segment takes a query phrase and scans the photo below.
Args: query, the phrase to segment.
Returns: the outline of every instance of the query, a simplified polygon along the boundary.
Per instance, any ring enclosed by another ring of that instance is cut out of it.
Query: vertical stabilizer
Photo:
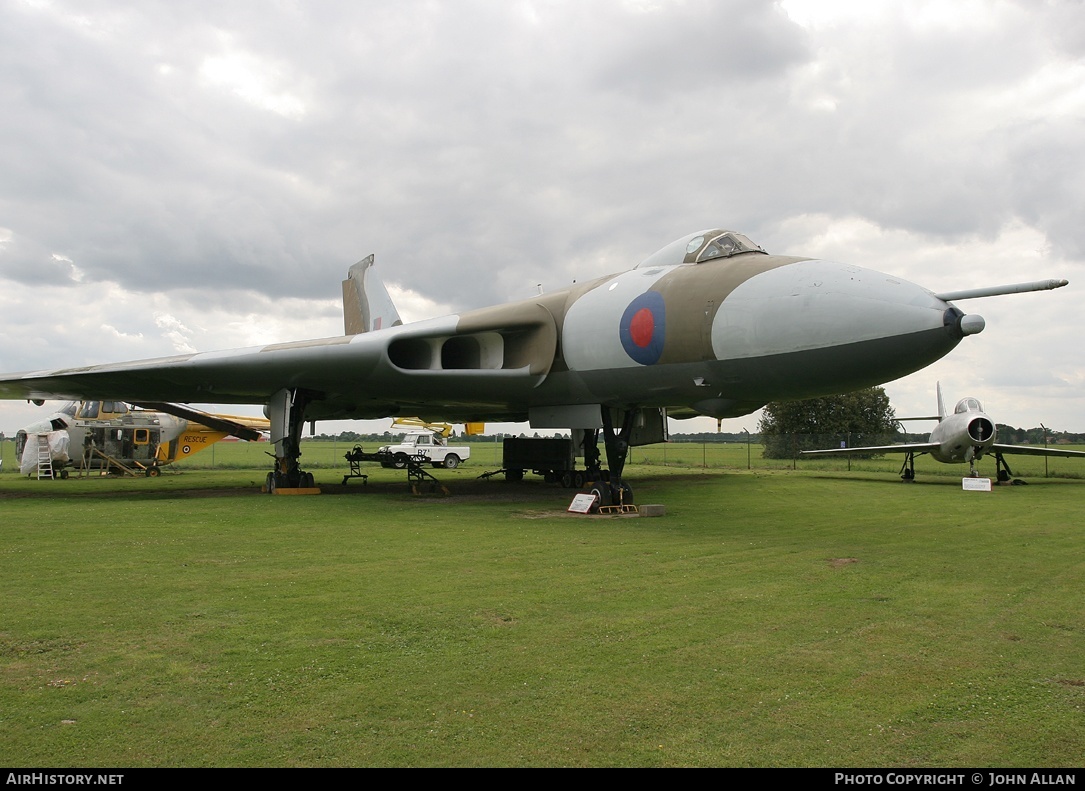
[[[936,387],[938,406],[938,418],[940,423],[946,416],[946,413],[941,389],[940,382],[936,382]]]
[[[395,326],[403,323],[382,280],[373,272],[374,256],[372,254],[349,268],[347,279],[342,282],[345,335],[351,335]]]

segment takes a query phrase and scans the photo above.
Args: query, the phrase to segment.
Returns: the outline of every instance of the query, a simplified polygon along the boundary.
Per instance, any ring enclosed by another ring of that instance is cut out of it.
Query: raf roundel
[[[647,291],[634,299],[625,310],[620,321],[619,334],[623,348],[630,358],[643,365],[651,365],[659,361],[663,351],[665,336],[665,304],[662,295],[655,291]]]

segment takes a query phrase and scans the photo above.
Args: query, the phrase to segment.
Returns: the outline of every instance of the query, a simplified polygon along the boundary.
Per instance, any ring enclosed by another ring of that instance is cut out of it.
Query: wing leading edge
[[[928,442],[926,443],[917,443],[882,446],[858,447],[800,451],[800,455],[853,455],[877,453],[928,453],[938,448],[940,444]]]
[[[1009,455],[1024,455],[1058,457],[1085,457],[1085,451],[1076,451],[1067,449],[1063,449],[1034,446],[1006,445],[997,443],[991,446],[991,452]]]

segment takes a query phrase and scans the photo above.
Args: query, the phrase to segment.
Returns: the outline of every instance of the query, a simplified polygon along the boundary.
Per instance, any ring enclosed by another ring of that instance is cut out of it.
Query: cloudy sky
[[[348,266],[371,252],[405,317],[416,319],[518,298],[629,267],[687,231],[722,226],[744,232],[770,252],[827,257],[896,274],[938,291],[1061,276],[1072,282],[1060,291],[964,302],[961,307],[986,317],[987,327],[933,367],[886,386],[899,415],[931,414],[938,379],[950,400],[975,394],[1001,423],[1085,431],[1085,323],[1080,310],[1085,278],[1085,7],[1080,0],[909,0],[837,2],[814,0],[510,0],[299,2],[155,2],[0,0],[0,371],[13,371],[140,358],[342,333],[340,282]],[[0,403],[0,430],[10,433],[43,411],[25,404]],[[756,416],[725,423],[755,429]]]

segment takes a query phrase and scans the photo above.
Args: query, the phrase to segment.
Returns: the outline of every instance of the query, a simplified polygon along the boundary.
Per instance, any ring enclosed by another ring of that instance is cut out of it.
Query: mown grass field
[[[1085,745],[1084,479],[1043,476],[1043,459],[1029,485],[963,493],[958,468],[917,461],[919,483],[898,483],[899,458],[868,462],[787,462],[746,470],[746,446],[677,448],[636,449],[629,470],[639,501],[665,504],[664,518],[578,517],[564,513],[572,493],[534,478],[520,485],[474,479],[488,464],[482,448],[464,468],[437,473],[453,494],[410,496],[399,472],[372,468],[369,485],[340,486],[343,452],[305,445],[305,459],[327,491],[319,497],[261,497],[266,445],[219,445],[211,469],[179,467],[157,479],[38,481],[0,473],[0,764],[12,766],[1079,766]],[[1051,473],[1075,474],[1071,460],[1050,460]]]

